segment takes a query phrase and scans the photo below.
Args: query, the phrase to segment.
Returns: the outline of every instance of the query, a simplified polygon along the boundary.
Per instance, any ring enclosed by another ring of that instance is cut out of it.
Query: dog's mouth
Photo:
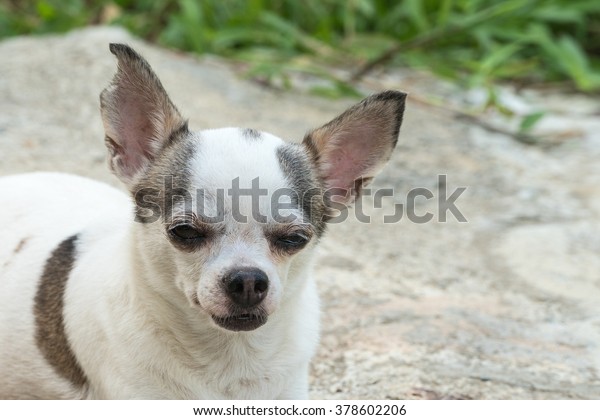
[[[233,315],[225,317],[218,317],[213,315],[212,318],[217,325],[225,329],[232,331],[251,331],[256,329],[265,324],[267,320],[267,316],[250,313],[242,313],[244,314]]]

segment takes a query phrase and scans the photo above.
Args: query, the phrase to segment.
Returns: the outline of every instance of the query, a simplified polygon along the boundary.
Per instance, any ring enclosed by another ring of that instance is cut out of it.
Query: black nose
[[[262,270],[255,268],[242,268],[233,270],[226,274],[223,279],[224,283],[224,287],[226,292],[233,302],[241,307],[248,308],[258,305],[266,296],[269,284],[268,277]]]

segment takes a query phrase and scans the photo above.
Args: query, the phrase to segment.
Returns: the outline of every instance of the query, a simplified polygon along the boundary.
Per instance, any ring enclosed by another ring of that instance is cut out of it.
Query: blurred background
[[[250,127],[274,133],[287,140],[299,141],[308,129],[322,125],[371,92],[395,88],[409,93],[400,139],[392,159],[372,186],[395,190],[379,210],[366,200],[362,209],[373,217],[368,225],[353,219],[332,227],[323,240],[315,267],[323,306],[322,341],[311,369],[311,398],[362,399],[450,398],[531,399],[600,398],[600,49],[600,0],[219,0],[0,0],[0,176],[42,169],[75,173],[119,185],[107,168],[98,96],[115,72],[115,60],[108,50],[108,42],[127,42],[147,58],[192,129],[228,126]],[[434,213],[434,221],[420,225],[404,218],[396,224],[382,223],[414,188],[427,188],[438,198],[461,187],[467,188],[455,203],[468,222],[461,223],[449,213],[444,221],[438,200],[417,201],[415,214]]]
[[[600,2],[595,0],[377,0],[165,0],[0,0],[0,38],[24,34],[61,33],[81,26],[106,24],[123,26],[137,36],[158,44],[199,54],[217,54],[251,63],[248,74],[267,83],[285,86],[289,84],[288,71],[311,73],[327,77],[330,66],[350,72],[339,79],[332,74],[335,89],[316,91],[327,96],[352,93],[352,83],[379,66],[405,66],[424,69],[467,86],[487,86],[490,90],[494,82],[507,81],[526,86],[548,84],[585,92],[598,92],[600,88]]]
[[[150,42],[187,52],[219,55],[237,62],[244,76],[271,88],[289,89],[309,79],[306,89],[313,94],[333,98],[359,96],[363,93],[356,85],[386,69],[405,68],[424,70],[473,92],[469,100],[453,104],[476,123],[486,126],[476,118],[489,109],[506,117],[515,117],[508,122],[512,129],[500,128],[519,140],[531,143],[541,140],[529,134],[547,112],[543,107],[523,108],[499,89],[498,83],[508,83],[516,90],[525,87],[594,94],[600,92],[600,2],[594,0],[333,0],[0,0],[0,39],[16,35],[59,33],[90,25],[117,25]],[[437,96],[413,98],[435,105],[451,105],[453,100]]]

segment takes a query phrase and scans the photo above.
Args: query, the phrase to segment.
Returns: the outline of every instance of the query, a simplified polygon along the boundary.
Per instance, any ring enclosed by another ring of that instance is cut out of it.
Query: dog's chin
[[[220,327],[230,331],[238,332],[243,331],[251,331],[260,327],[265,324],[267,320],[267,316],[250,313],[246,313],[244,314],[240,314],[223,317],[212,316],[213,321]]]

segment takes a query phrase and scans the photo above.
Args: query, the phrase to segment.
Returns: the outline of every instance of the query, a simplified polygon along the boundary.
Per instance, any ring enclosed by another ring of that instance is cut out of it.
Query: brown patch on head
[[[48,259],[44,268],[35,298],[34,312],[36,327],[36,342],[39,349],[47,361],[55,370],[58,374],[78,387],[82,387],[86,384],[87,380],[70,346],[65,328],[64,317],[64,296],[67,282],[71,272],[75,258],[77,236],[75,235],[61,242]]]
[[[188,132],[180,132],[178,138],[172,140],[165,148],[148,169],[145,175],[132,189],[132,193],[136,206],[136,221],[142,223],[152,223],[160,220],[168,224],[172,223],[174,203],[182,203],[192,212],[193,196],[197,191],[192,191],[191,183],[190,160],[197,152],[199,144]]]
[[[261,133],[258,131],[254,129],[250,128],[244,128],[246,129],[242,129],[242,134],[246,139],[253,140],[259,140],[261,137]]]
[[[292,203],[302,210],[305,222],[312,224],[317,236],[322,235],[326,226],[325,222],[327,219],[327,196],[324,195],[324,190],[323,185],[318,178],[316,173],[316,169],[312,164],[303,145],[291,144],[287,144],[277,148],[277,155],[280,166],[288,181],[292,190]]]

